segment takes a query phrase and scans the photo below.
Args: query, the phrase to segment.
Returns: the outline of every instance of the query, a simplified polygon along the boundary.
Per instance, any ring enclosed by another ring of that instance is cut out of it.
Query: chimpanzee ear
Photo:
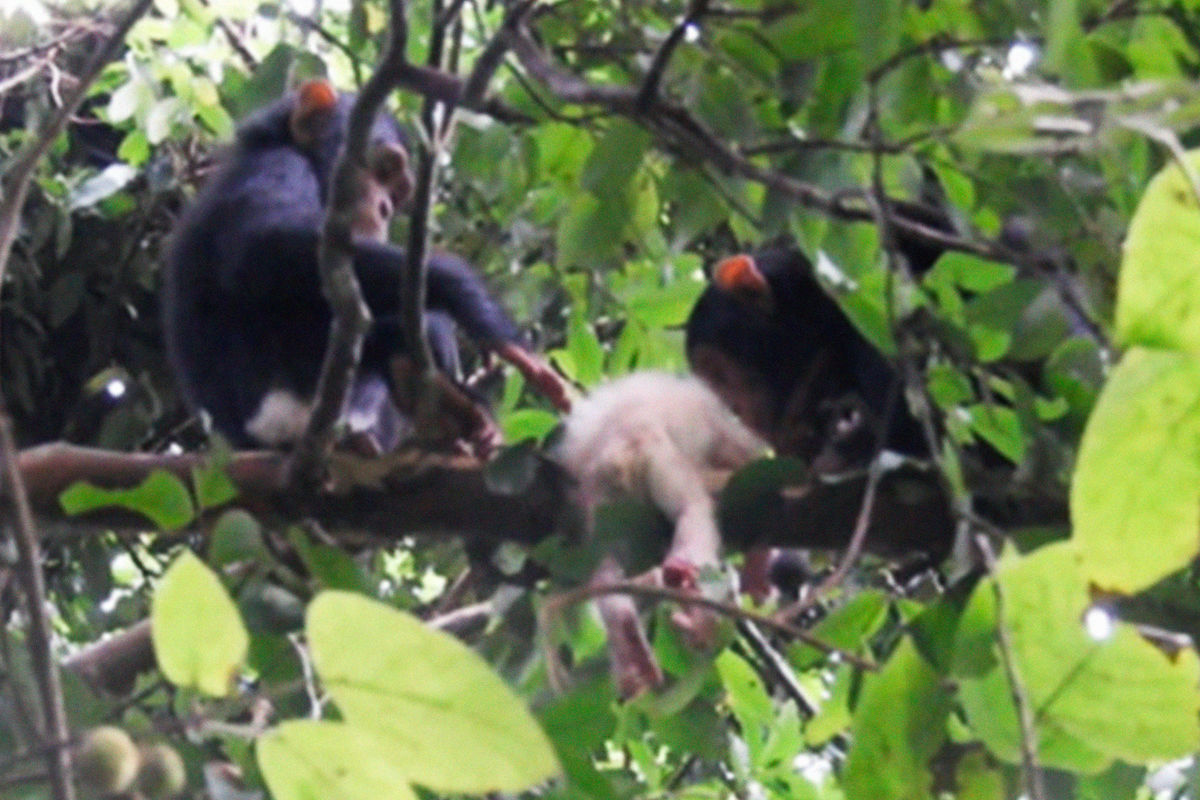
[[[294,141],[299,147],[307,147],[316,142],[324,132],[338,101],[337,93],[331,84],[323,79],[314,79],[306,82],[298,89],[295,103],[289,119],[290,130]]]
[[[744,298],[752,299],[756,298],[769,299],[771,292],[767,280],[759,269],[753,256],[746,254],[740,254],[726,258],[718,263],[713,271],[713,283],[719,289]]]

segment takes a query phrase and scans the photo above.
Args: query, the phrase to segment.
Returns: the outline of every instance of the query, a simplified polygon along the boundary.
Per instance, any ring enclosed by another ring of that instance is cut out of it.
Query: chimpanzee
[[[334,163],[342,143],[353,97],[335,92],[325,81],[312,81],[248,118],[241,126],[221,171],[208,183],[178,223],[168,255],[164,299],[166,338],[170,358],[189,404],[210,413],[215,428],[238,446],[291,443],[304,431],[330,329],[331,313],[322,292],[316,252]],[[381,388],[391,383],[390,360],[406,351],[402,335],[400,286],[405,251],[384,241],[391,214],[408,200],[412,186],[404,137],[394,118],[381,114],[375,121],[354,222],[353,267],[375,321],[364,347],[359,380],[351,393],[349,414],[395,414]],[[464,260],[437,250],[429,255],[427,328],[437,365],[452,377],[457,357],[455,326],[520,369],[535,387],[562,408],[566,403],[565,385],[549,366],[526,349],[513,322]],[[380,446],[390,446],[391,434],[376,430]]]
[[[687,322],[687,355],[693,371],[705,380],[749,427],[770,442],[781,454],[805,457],[821,472],[867,461],[880,437],[887,448],[910,454],[925,452],[921,429],[899,396],[897,374],[873,345],[857,330],[834,301],[817,283],[809,260],[796,249],[780,248],[729,257],[715,267],[712,284],[702,293]]]

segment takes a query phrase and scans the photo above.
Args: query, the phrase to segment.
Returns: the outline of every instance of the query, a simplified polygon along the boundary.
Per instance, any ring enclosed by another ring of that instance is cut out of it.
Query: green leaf
[[[548,176],[560,178],[571,183],[576,182],[585,162],[594,146],[592,137],[587,130],[576,125],[555,122],[540,126],[532,131],[531,135],[536,145],[541,170]]]
[[[151,612],[153,645],[157,662],[164,675],[177,686],[196,689],[210,696],[223,697],[230,693],[233,680],[247,653],[249,638],[235,606],[216,575],[189,551],[184,550],[165,573],[153,596]]]
[[[506,441],[521,441],[527,439],[541,440],[550,433],[559,422],[559,417],[552,412],[542,409],[523,408],[513,412],[503,415],[500,421],[502,430]]]
[[[850,708],[850,697],[853,689],[857,689],[856,669],[843,663],[836,669],[832,686],[827,688],[822,685],[815,686],[810,695],[820,698],[820,704],[816,714],[808,721],[804,728],[804,739],[810,746],[821,746],[850,728],[853,720]]]
[[[616,700],[609,678],[605,675],[575,687],[567,694],[554,698],[538,713],[544,729],[556,747],[573,797],[587,797],[603,800],[620,797],[612,783],[612,771],[599,771],[591,755],[604,747],[606,741],[612,738],[616,720],[614,714]]]
[[[911,641],[904,638],[879,673],[866,676],[854,717],[855,738],[847,759],[843,783],[847,800],[913,800],[930,796],[932,778],[927,763],[940,747],[945,735],[945,721],[951,706],[951,699],[937,673],[921,659]]]
[[[215,525],[209,540],[208,561],[218,567],[226,564],[248,560],[265,559],[269,554],[262,537],[261,528],[257,520],[249,513],[240,509],[232,509],[222,514]]]
[[[838,51],[854,45],[856,41],[855,15],[847,12],[844,4],[831,2],[819,2],[807,5],[802,11],[786,14],[763,28],[762,34],[770,44],[770,51],[778,53],[784,59],[799,61]]]
[[[372,585],[358,564],[343,549],[312,540],[299,527],[294,527],[289,530],[288,540],[304,564],[307,570],[322,588],[361,592],[371,592]]]
[[[567,333],[567,350],[571,354],[575,369],[574,378],[585,386],[593,386],[602,378],[604,353],[598,338],[581,311],[577,309],[570,317]]]
[[[311,800],[315,798],[335,798],[339,800],[415,800],[416,796],[409,784],[409,778],[396,764],[392,753],[370,733],[344,723],[310,720],[287,721],[264,734],[255,745],[259,767],[274,800]]]
[[[1192,185],[1178,165],[1173,163],[1158,173],[1146,190],[1129,225],[1119,279],[1115,321],[1119,342],[1126,346],[1138,345],[1183,349],[1195,354],[1200,353],[1200,212]],[[1200,151],[1190,151],[1185,158],[1192,171],[1200,170]]]
[[[1200,691],[1200,661],[1190,648],[1169,654],[1147,641],[1131,626],[1119,623],[1110,639],[1094,640],[1085,631],[1082,618],[1090,603],[1081,555],[1074,542],[1062,542],[1044,547],[1025,557],[1011,556],[1002,560],[998,573],[1004,601],[1002,622],[1010,632],[1016,668],[1031,707],[1035,711],[1039,758],[1044,765],[1093,773],[1117,758],[1135,764],[1176,758],[1200,747]],[[961,680],[961,698],[971,726],[995,755],[1014,763],[1019,762],[1021,740],[1009,686],[1000,662],[981,678]],[[967,615],[976,618],[990,616],[992,630],[996,624],[994,587],[990,579],[980,583],[968,605]],[[993,639],[993,651],[999,659],[999,650]]]
[[[523,790],[558,773],[558,762],[546,737],[522,703],[480,657],[448,635],[426,628],[419,620],[376,601],[349,593],[330,591],[321,593],[309,606],[306,629],[317,672],[348,723],[372,733],[390,750],[392,763],[415,783],[439,792],[475,793]]]
[[[1045,385],[1067,401],[1073,418],[1084,419],[1091,413],[1104,381],[1104,362],[1097,342],[1082,337],[1075,337],[1062,342],[1047,359],[1043,368]]]
[[[974,392],[969,378],[957,369],[948,365],[938,364],[930,367],[927,374],[927,382],[928,390],[938,407],[944,410],[949,410],[973,398]]]
[[[987,757],[986,752],[974,751],[964,756],[957,766],[955,777],[958,790],[955,795],[956,800],[1005,800],[1008,796],[1004,776]]]
[[[198,504],[205,509],[217,508],[234,500],[238,494],[238,489],[228,475],[229,454],[228,450],[212,461],[206,461],[192,469],[192,480]]]
[[[580,179],[580,184],[591,193],[600,196],[624,193],[639,169],[650,140],[650,133],[642,127],[621,119],[614,119],[610,127],[596,143],[589,156]]]
[[[873,67],[882,62],[893,52],[898,45],[902,27],[900,23],[900,8],[897,0],[855,0],[852,13],[859,42],[867,67]]]
[[[715,660],[716,669],[727,695],[726,700],[732,713],[736,716],[740,727],[744,734],[753,727],[762,726],[770,726],[776,719],[777,713],[770,696],[757,672],[740,656],[729,650],[724,650]]]
[[[705,289],[705,284],[699,281],[684,281],[680,280],[663,287],[655,286],[643,286],[629,293],[626,299],[628,313],[649,327],[680,327],[685,323],[699,295]]]
[[[885,622],[889,606],[888,597],[880,591],[868,590],[858,594],[843,606],[834,610],[810,632],[821,643],[852,652],[859,652],[865,649],[868,640]],[[808,669],[828,660],[828,655],[807,644],[797,643],[788,649],[788,660],[798,670]]]
[[[612,255],[623,241],[622,233],[631,215],[632,209],[627,193],[597,196],[581,192],[572,198],[565,214],[559,223],[556,238],[556,259],[559,266],[564,268],[572,266],[591,267],[603,262],[605,258]]]
[[[1135,348],[1124,355],[1101,394],[1082,438],[1070,496],[1074,533],[1089,579],[1104,588],[1133,593],[1191,562],[1198,549],[1197,532],[1200,528],[1200,365],[1194,355]]]
[[[1011,408],[994,403],[988,404],[979,403],[970,407],[971,427],[978,435],[994,447],[1004,456],[1014,463],[1020,463],[1025,454],[1026,442],[1019,415]]]
[[[59,500],[65,513],[73,516],[104,508],[122,508],[145,515],[161,530],[176,530],[190,523],[195,514],[188,490],[180,480],[171,474],[162,470],[155,470],[139,486],[129,489],[105,489],[86,482],[75,483],[60,495]]]

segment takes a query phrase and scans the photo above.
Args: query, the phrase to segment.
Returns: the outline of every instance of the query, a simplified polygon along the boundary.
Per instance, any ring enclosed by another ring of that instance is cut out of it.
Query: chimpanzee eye
[[[386,183],[393,181],[405,172],[407,168],[407,158],[402,148],[398,145],[377,144],[373,151],[371,161],[372,171],[379,180]]]

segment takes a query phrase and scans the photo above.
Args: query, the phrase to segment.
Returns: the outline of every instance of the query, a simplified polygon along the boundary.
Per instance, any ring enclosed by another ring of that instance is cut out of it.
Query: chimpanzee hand
[[[567,383],[547,362],[518,345],[513,343],[505,343],[497,346],[496,351],[499,356],[515,366],[533,386],[557,408],[564,412],[569,411],[571,406]]]

